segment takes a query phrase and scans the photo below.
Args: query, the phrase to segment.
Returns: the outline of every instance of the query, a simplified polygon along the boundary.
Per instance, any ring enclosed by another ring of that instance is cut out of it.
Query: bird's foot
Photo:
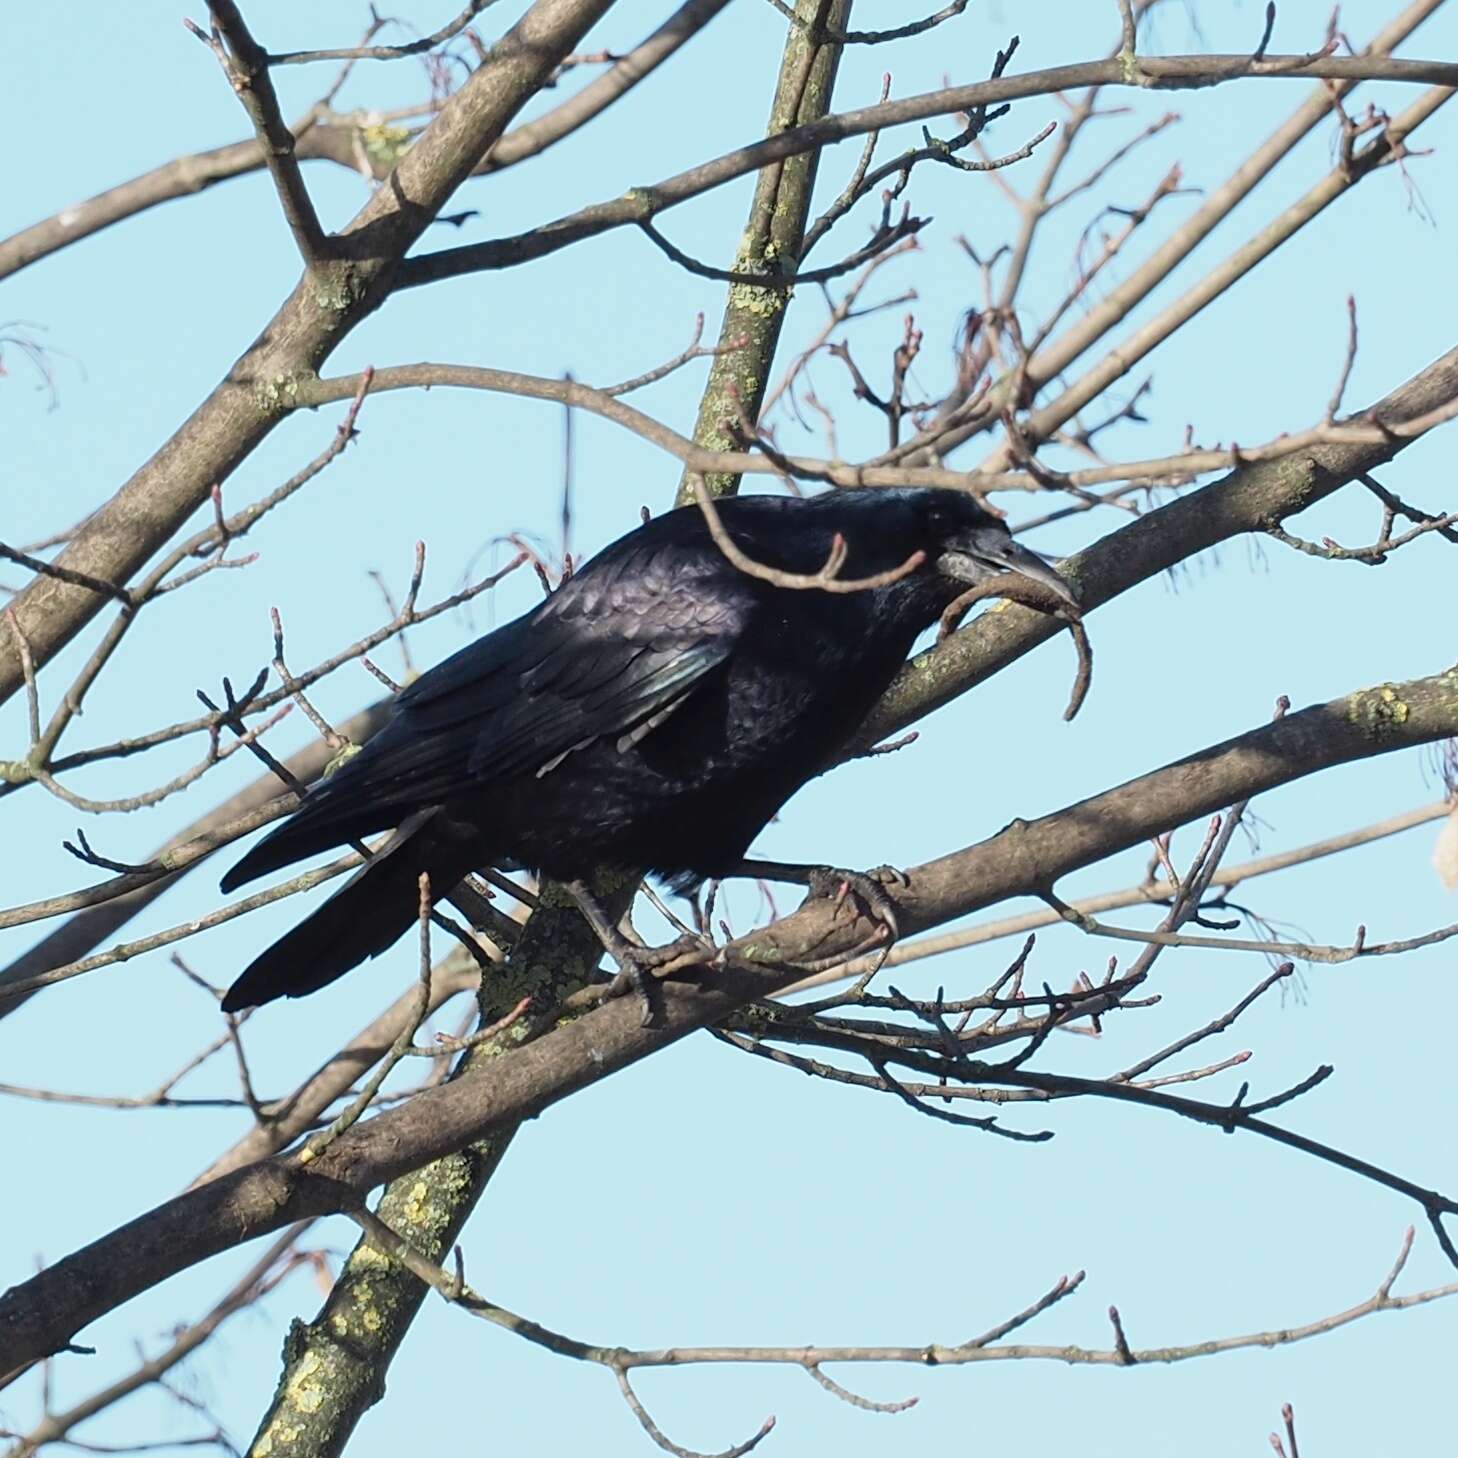
[[[887,893],[887,886],[907,887],[910,883],[906,873],[898,868],[883,864],[864,873],[831,866],[810,867],[806,884],[811,897],[832,900],[837,910],[850,898],[859,903],[859,909],[881,927],[888,947],[899,939],[899,926],[895,904]]]
[[[586,881],[576,880],[563,883],[575,899],[582,914],[618,967],[619,973],[604,991],[603,1000],[623,995],[631,989],[638,993],[642,1004],[642,1027],[652,1027],[658,1022],[659,998],[658,978],[655,972],[690,953],[713,952],[712,944],[691,933],[686,933],[674,942],[657,948],[648,948],[628,940]]]
[[[642,1003],[642,1027],[656,1026],[659,1010],[659,970],[686,955],[703,952],[707,945],[703,939],[692,934],[682,935],[673,942],[656,948],[638,947],[619,934],[606,948],[619,967],[618,974],[603,991],[603,1002],[636,991]]]
[[[735,867],[733,874],[806,886],[812,898],[833,900],[837,909],[852,897],[858,911],[877,923],[887,949],[900,937],[896,906],[886,890],[891,886],[909,886],[909,879],[903,870],[887,865],[861,872],[825,865],[806,865],[745,859]]]

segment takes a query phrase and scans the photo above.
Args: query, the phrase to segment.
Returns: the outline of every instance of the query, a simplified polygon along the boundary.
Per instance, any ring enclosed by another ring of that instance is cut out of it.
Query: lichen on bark
[[[248,1451],[249,1458],[329,1458],[343,1452],[361,1416],[384,1395],[386,1373],[429,1289],[362,1237],[352,1251],[324,1305],[312,1323],[293,1322],[285,1342],[282,1375],[269,1408]],[[453,1076],[464,1077],[534,1035],[543,1014],[586,983],[600,962],[603,948],[565,891],[549,883],[504,966],[484,977],[478,1001],[483,1026],[499,1020],[525,996],[533,998],[529,1012],[495,1038],[470,1050]],[[445,1261],[516,1132],[514,1127],[468,1146],[388,1184],[375,1210],[378,1217],[432,1260]],[[620,875],[598,881],[598,892],[610,911],[621,913],[637,881]]]
[[[713,358],[692,438],[698,445],[715,451],[736,448],[726,426],[743,416],[757,421],[793,288],[783,283],[750,284],[730,283],[717,344],[724,351]],[[748,220],[732,265],[735,273],[765,273],[768,278],[793,275],[798,267],[819,158],[817,149],[765,168],[759,173]],[[842,32],[850,16],[851,0],[796,0],[797,23],[790,23],[766,135],[819,119],[829,113],[841,47],[822,38],[827,25]],[[707,473],[703,481],[712,496],[736,494],[740,480],[738,473]],[[684,472],[675,504],[691,502],[693,473]]]

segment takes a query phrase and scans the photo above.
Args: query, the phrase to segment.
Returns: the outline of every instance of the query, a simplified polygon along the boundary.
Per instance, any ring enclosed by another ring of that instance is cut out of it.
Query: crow
[[[745,859],[752,841],[792,794],[846,747],[923,632],[968,587],[1010,570],[1075,603],[1071,584],[1013,539],[1001,521],[965,493],[937,488],[833,491],[809,498],[755,495],[722,500],[716,516],[741,565],[716,541],[706,512],[690,504],[643,523],[587,563],[538,606],[445,659],[397,694],[390,721],[221,878],[224,892],[305,857],[389,830],[385,845],[329,900],[248,966],[222,1001],[226,1012],[314,992],[393,944],[418,918],[420,873],[438,899],[478,867],[524,867],[570,886],[624,971],[643,987],[641,959],[593,907],[584,882],[600,867],[651,873],[679,892],[711,878],[748,874],[805,884],[813,896],[850,887],[876,910],[878,882],[852,872]],[[785,575],[816,575],[830,563],[835,586],[785,585]],[[846,591],[865,576],[894,580]]]

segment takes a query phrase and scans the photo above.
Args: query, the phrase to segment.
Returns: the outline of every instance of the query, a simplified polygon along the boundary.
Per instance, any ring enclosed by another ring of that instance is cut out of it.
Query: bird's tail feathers
[[[263,875],[320,852],[333,849],[390,827],[398,821],[398,811],[389,804],[366,802],[373,813],[362,814],[358,806],[339,796],[320,794],[316,788],[293,815],[268,834],[223,875],[219,888],[226,894]]]
[[[227,991],[221,1006],[225,1012],[234,1012],[285,997],[301,997],[324,987],[360,963],[389,949],[419,917],[419,875],[429,873],[432,900],[446,896],[481,858],[464,850],[460,841],[436,827],[440,807],[427,807],[408,818],[383,847],[314,913],[257,957]]]

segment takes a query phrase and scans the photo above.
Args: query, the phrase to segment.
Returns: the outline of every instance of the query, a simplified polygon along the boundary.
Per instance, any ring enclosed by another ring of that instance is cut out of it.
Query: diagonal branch
[[[257,170],[264,165],[265,146],[255,138],[179,157],[0,240],[0,279],[106,228],[167,201],[197,193],[219,183]],[[494,172],[532,158],[590,122],[665,62],[722,10],[729,0],[685,0],[679,10],[599,77],[547,112],[507,132],[472,169],[472,177]],[[357,172],[363,160],[376,180],[388,175],[399,149],[418,140],[407,132],[383,149],[361,151],[367,128],[357,116],[335,113],[322,101],[292,124],[295,155],[300,161],[321,159]],[[386,123],[400,116],[399,112],[385,112]]]
[[[1383,428],[1419,419],[1458,400],[1458,348],[1454,348],[1364,412],[1365,421],[1378,427],[1372,443],[1319,446],[1297,455],[1243,467],[1197,491],[1146,514],[1067,560],[1060,568],[1079,584],[1084,615],[1137,584],[1159,575],[1175,564],[1241,533],[1257,531],[1310,507],[1404,448],[1407,439]],[[967,627],[910,661],[857,735],[862,750],[899,731],[939,705],[947,703],[1062,629],[1042,615],[1015,605],[995,614],[984,614]]]
[[[296,1155],[267,1159],[178,1197],[61,1261],[0,1297],[0,1375],[65,1345],[82,1326],[159,1281],[209,1256],[309,1215],[355,1208],[372,1187],[508,1127],[760,997],[771,996],[818,963],[843,958],[864,944],[866,927],[855,907],[816,899],[773,924],[727,944],[718,967],[704,983],[664,982],[660,1024],[645,1030],[632,999],[616,999],[497,1059],[488,1073],[429,1090],[343,1134],[325,1155],[304,1167]],[[895,898],[898,920],[909,931],[925,929],[1015,895],[1046,892],[1059,878],[1195,818],[1325,768],[1449,737],[1458,731],[1457,667],[1425,679],[1379,686],[1301,711],[1032,822],[1016,822],[988,840],[913,869]],[[1156,1091],[1093,1082],[1103,1096],[1150,1102]],[[1039,1077],[1018,1068],[1023,1082]]]
[[[416,256],[400,267],[399,286],[411,287],[479,271],[508,267],[553,253],[585,238],[645,220],[735,179],[802,154],[886,127],[1087,86],[1140,86],[1146,89],[1203,88],[1247,78],[1324,79],[1351,82],[1378,79],[1458,87],[1458,63],[1375,56],[1271,57],[1243,71],[1250,57],[1212,54],[1140,59],[1149,76],[1133,81],[1117,59],[1084,62],[936,91],[854,110],[770,136],[646,187],[634,188],[620,198],[584,208],[518,235]]]
[[[805,979],[786,990],[793,993],[859,976],[874,967],[893,967],[1012,936],[1021,936],[1064,919],[1057,910],[1047,907],[913,942],[900,942],[894,947]],[[1443,800],[1410,810],[1363,827],[1302,846],[1218,870],[1211,878],[1211,887],[1229,890],[1253,879],[1377,841],[1453,814],[1454,802]],[[1169,901],[1177,889],[1169,880],[1148,880],[1136,886],[1083,898],[1070,904],[1073,910],[1090,916],[1105,911]]]
[[[82,523],[59,559],[60,565],[108,582],[125,583],[285,417],[297,388],[395,287],[395,267],[510,122],[609,7],[613,0],[535,0],[399,161],[390,184],[376,190],[356,217],[335,237],[339,254],[310,270],[223,379],[176,432],[126,484]],[[39,670],[93,617],[102,601],[93,592],[46,577],[31,583],[12,603]],[[0,641],[0,702],[24,685],[18,653],[10,641]]]
[[[184,21],[189,30],[212,49],[253,124],[284,213],[306,268],[311,268],[327,256],[330,248],[303,180],[295,152],[295,137],[283,118],[269,72],[269,58],[251,34],[234,0],[207,0],[214,24],[209,34],[190,21]]]

